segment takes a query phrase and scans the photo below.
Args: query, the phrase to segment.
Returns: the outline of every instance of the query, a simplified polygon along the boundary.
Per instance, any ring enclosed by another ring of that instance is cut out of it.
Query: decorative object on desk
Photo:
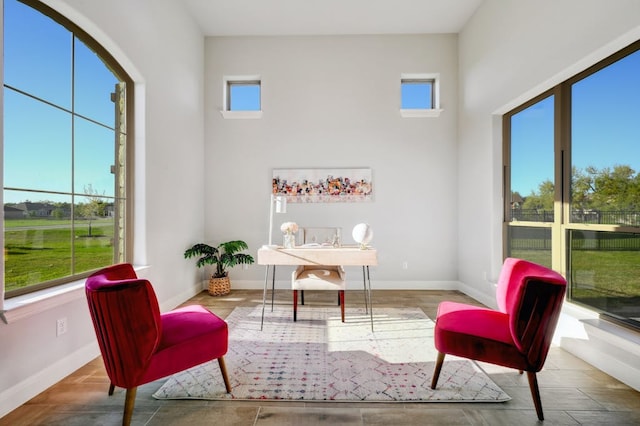
[[[431,390],[430,381],[437,354],[433,341],[434,323],[418,308],[377,308],[375,313],[376,331],[372,332],[369,325],[369,316],[363,308],[346,307],[347,319],[343,324],[337,308],[309,306],[299,312],[302,323],[291,322],[291,306],[278,306],[266,313],[264,330],[260,331],[261,307],[237,307],[226,319],[229,329],[229,348],[225,358],[232,393],[226,395],[217,363],[206,363],[169,378],[153,396],[158,399],[269,400],[387,402],[502,402],[511,398],[487,376],[474,361],[460,359],[452,360],[443,366],[438,390]]]
[[[216,268],[209,281],[209,294],[216,296],[224,295],[229,293],[231,285],[227,269],[240,264],[251,264],[255,261],[252,256],[248,254],[239,252],[249,248],[244,241],[238,240],[222,243],[215,247],[202,243],[195,244],[184,252],[184,257],[188,258],[200,256],[196,263],[196,267],[202,267],[208,264],[215,265]]]
[[[270,197],[270,207],[269,226],[268,245],[272,246],[273,219],[274,207],[275,203],[275,213],[286,213],[287,209],[287,200],[285,196],[281,195],[275,195],[272,193]]]
[[[337,248],[342,246],[342,231],[340,227],[303,227],[301,229],[303,245],[304,244],[308,246],[315,245],[326,247],[328,246]]]
[[[317,169],[273,169],[272,182],[272,194],[279,196],[286,196],[287,200],[292,203],[347,202],[367,202],[372,200],[373,194],[372,173],[370,168],[321,168]]]
[[[295,234],[297,233],[299,229],[298,225],[294,222],[284,222],[280,228],[283,233],[283,247],[288,249],[295,248],[296,236]]]
[[[362,250],[367,249],[367,246],[371,241],[373,237],[373,232],[369,224],[363,223],[355,225],[352,231],[352,235],[353,239],[357,242]]]

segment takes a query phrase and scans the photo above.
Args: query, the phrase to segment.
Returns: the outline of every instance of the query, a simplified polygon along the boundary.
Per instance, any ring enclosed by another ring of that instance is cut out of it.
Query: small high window
[[[401,109],[433,109],[433,94],[434,80],[430,79],[403,79],[401,83],[401,89],[402,93],[401,100],[402,104]]]
[[[259,76],[229,76],[224,78],[224,109],[222,113],[225,118],[260,118],[262,113],[261,106],[261,81]]]
[[[439,108],[439,78],[437,74],[403,74],[401,77],[401,117],[429,117],[438,116],[441,110]]]

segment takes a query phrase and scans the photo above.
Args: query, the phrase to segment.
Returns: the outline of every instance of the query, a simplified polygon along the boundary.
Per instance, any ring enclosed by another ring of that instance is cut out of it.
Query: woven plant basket
[[[215,296],[220,296],[228,294],[230,291],[231,286],[229,277],[215,278],[211,277],[209,281],[208,291],[210,295]]]

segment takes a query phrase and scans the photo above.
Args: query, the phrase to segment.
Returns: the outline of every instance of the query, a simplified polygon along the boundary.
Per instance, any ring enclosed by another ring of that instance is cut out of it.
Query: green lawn
[[[91,225],[91,236],[89,236],[89,221],[76,222],[77,226],[72,236],[69,220],[57,220],[35,219],[33,220],[5,220],[4,244],[5,270],[5,287],[7,291],[95,269],[113,263],[113,219],[92,220]],[[75,265],[72,265],[72,253],[74,253]]]
[[[576,299],[609,297],[630,298],[640,296],[640,252],[629,250],[572,250],[570,283],[571,287],[571,297]],[[544,250],[514,250],[510,256],[526,259],[550,267],[550,251]]]
[[[92,236],[89,236],[89,221],[78,221],[73,237],[67,220],[26,219],[24,220],[5,220],[5,287],[7,291],[95,269],[113,263],[113,219],[92,220],[91,224]],[[598,298],[604,295],[625,298],[640,297],[640,251],[628,250],[573,250],[572,259],[571,296],[577,299]],[[514,250],[510,256],[522,258],[550,267],[550,250]],[[71,264],[72,252],[75,252],[75,267]]]

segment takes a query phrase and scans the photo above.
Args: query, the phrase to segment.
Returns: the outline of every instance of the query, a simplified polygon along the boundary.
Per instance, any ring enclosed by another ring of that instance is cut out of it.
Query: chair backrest
[[[133,387],[138,385],[160,340],[161,330],[160,310],[155,293],[149,281],[145,279],[139,279],[130,264],[118,264],[100,270],[88,277],[85,284],[86,295],[97,338],[109,378],[114,385],[125,388]]]
[[[508,314],[510,331],[515,344],[519,351],[526,355],[532,370],[539,371],[544,363],[550,346],[560,313],[566,290],[566,281],[560,274],[546,267],[521,259],[507,258],[504,263],[498,284],[497,293],[497,301],[500,311]]]

